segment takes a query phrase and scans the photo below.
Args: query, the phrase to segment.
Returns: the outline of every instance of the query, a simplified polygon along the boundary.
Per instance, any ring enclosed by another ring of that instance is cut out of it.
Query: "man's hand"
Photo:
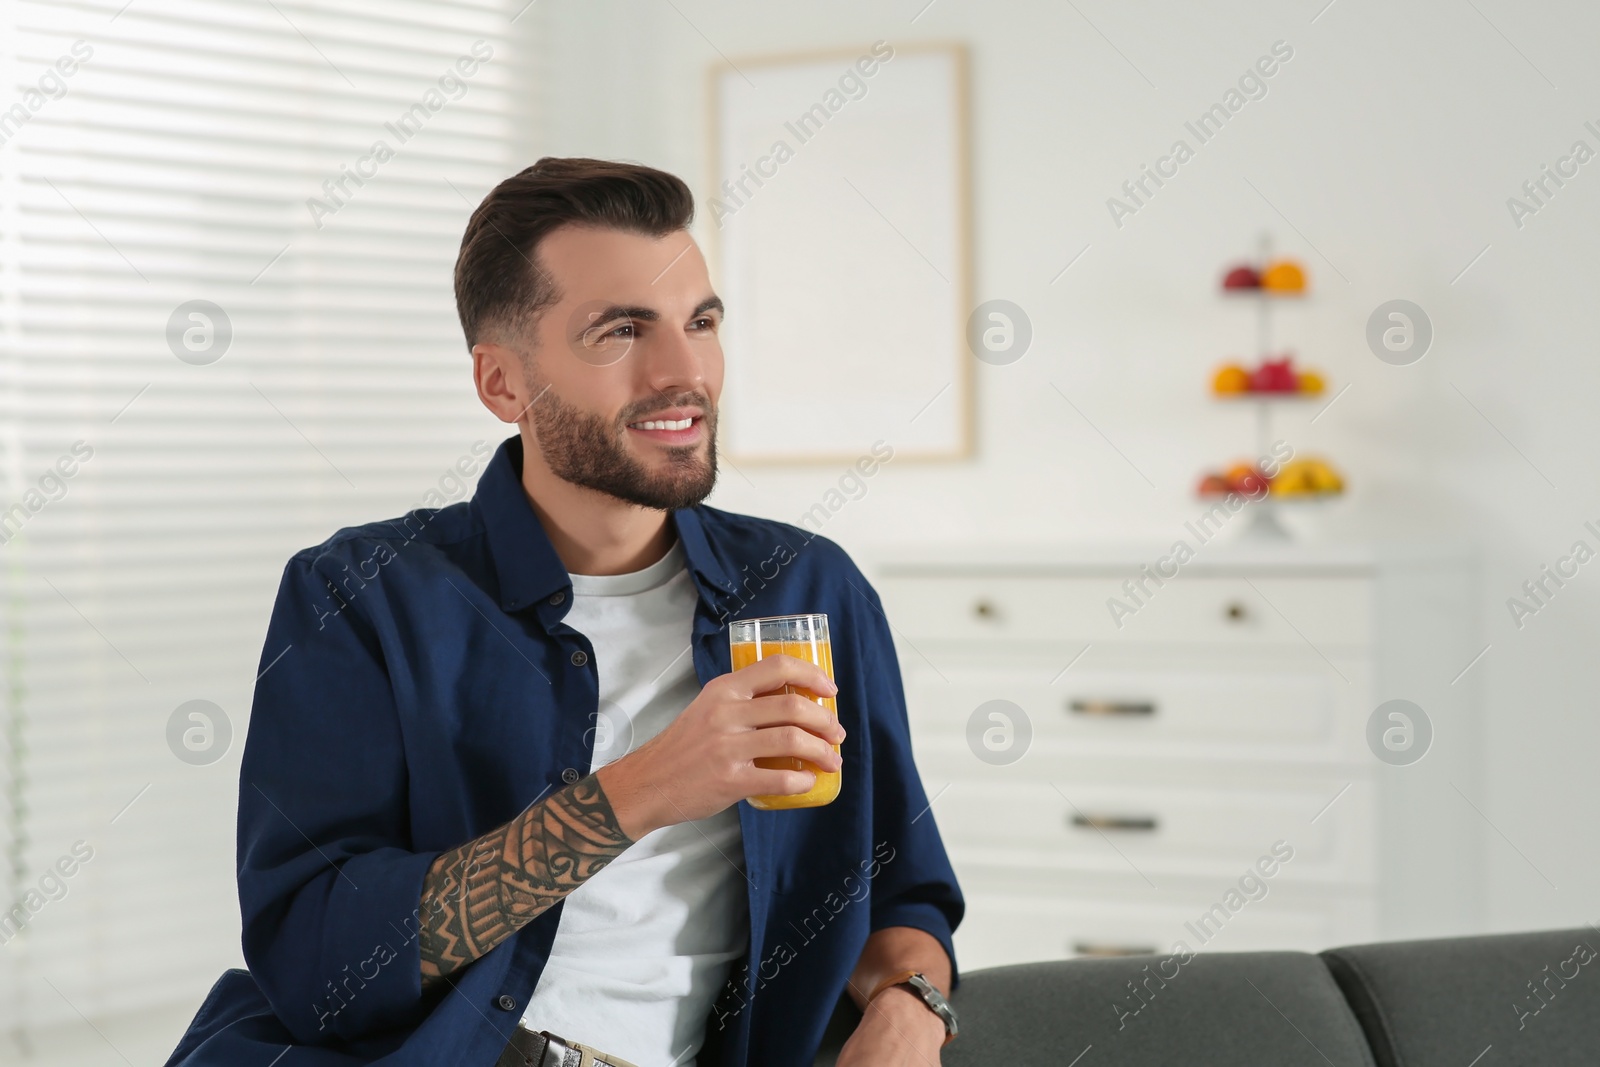
[[[837,688],[817,665],[779,654],[712,680],[670,725],[635,751],[595,771],[623,832],[636,841],[654,829],[711,816],[752,795],[800,794],[812,788],[816,776],[810,771],[769,769],[755,765],[758,758],[791,757],[806,760],[828,771],[841,768],[840,756],[832,749],[846,734],[829,709],[803,695],[779,692],[788,684],[824,696],[835,696]]]
[[[898,986],[884,990],[868,1006],[859,1025],[844,1045],[836,1062],[836,1067],[940,1067],[940,1053],[946,1034],[943,1023],[909,988]]]

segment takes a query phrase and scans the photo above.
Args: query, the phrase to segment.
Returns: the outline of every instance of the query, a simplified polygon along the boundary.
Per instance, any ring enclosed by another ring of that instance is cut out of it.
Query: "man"
[[[839,547],[796,527],[705,508],[716,474],[715,429],[723,375],[722,308],[688,228],[693,198],[678,178],[643,166],[548,157],[495,188],[469,221],[456,268],[456,296],[481,402],[519,432],[500,445],[469,502],[344,530],[289,560],[269,628],[241,770],[238,873],[247,973],[230,971],[212,992],[171,1063],[470,1065],[578,1062],[580,1044],[614,1065],[809,1064],[842,993],[865,1011],[837,1061],[848,1065],[936,1064],[955,1023],[941,997],[956,981],[950,939],[964,907],[910,755],[906,711],[888,626],[875,593]],[[727,629],[732,619],[823,612],[831,623],[837,687],[814,665],[778,655],[731,673]],[[753,808],[749,796],[804,793],[816,778],[797,761],[842,773],[842,792],[829,806],[775,811]],[[836,695],[838,719],[792,688]]]

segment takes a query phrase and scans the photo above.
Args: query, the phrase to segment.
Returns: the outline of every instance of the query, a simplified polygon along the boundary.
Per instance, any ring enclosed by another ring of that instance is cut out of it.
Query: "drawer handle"
[[[989,600],[980,600],[975,602],[972,609],[973,613],[977,618],[988,621],[996,620],[999,615],[998,608]]]
[[[1223,613],[1226,619],[1231,622],[1244,622],[1248,617],[1248,608],[1244,603],[1237,601],[1231,601],[1225,607]]]
[[[1135,956],[1156,955],[1159,949],[1152,945],[1114,944],[1077,941],[1071,944],[1071,952],[1079,957],[1102,958],[1117,958]]]
[[[1158,828],[1158,819],[1146,816],[1087,815],[1075,812],[1070,821],[1074,827],[1107,831],[1155,832]]]
[[[1152,701],[1113,701],[1073,699],[1069,704],[1069,710],[1075,714],[1098,716],[1149,716],[1156,713],[1156,705]]]

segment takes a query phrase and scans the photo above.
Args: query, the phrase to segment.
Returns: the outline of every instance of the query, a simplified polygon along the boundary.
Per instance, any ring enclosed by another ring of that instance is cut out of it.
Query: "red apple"
[[[1256,466],[1249,464],[1239,464],[1229,469],[1226,478],[1229,491],[1235,492],[1247,497],[1258,497],[1268,492],[1269,480]]]
[[[1257,289],[1261,286],[1260,276],[1257,271],[1249,265],[1239,265],[1228,271],[1223,281],[1224,290]]]
[[[1298,382],[1296,374],[1290,365],[1290,358],[1286,356],[1277,360],[1265,360],[1251,375],[1251,391],[1270,392],[1292,392],[1297,390]]]

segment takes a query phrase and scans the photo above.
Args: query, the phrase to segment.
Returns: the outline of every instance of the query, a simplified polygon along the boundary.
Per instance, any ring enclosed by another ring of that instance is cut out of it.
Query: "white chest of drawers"
[[[1315,949],[1364,939],[1466,932],[1479,928],[1482,820],[1467,800],[1476,796],[1477,734],[1476,639],[1471,557],[1443,548],[1231,549],[1215,545],[1162,582],[1126,586],[1162,549],[879,551],[870,566],[896,638],[919,770],[969,905],[955,943],[964,969],[1078,955],[1273,948]],[[1368,740],[1368,720],[1380,702],[1409,699],[1424,710],[1435,736],[1421,761],[1396,766],[1378,759]]]

